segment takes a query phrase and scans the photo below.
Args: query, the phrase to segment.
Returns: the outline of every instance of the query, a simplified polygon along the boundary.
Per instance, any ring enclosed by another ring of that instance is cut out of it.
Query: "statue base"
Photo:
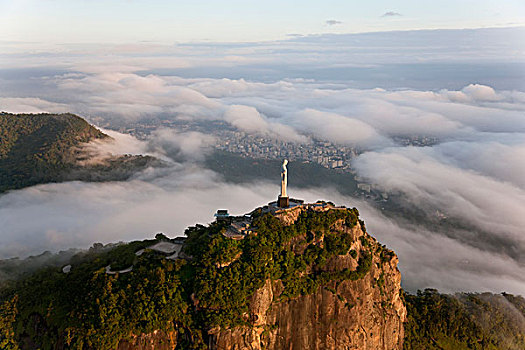
[[[278,196],[277,206],[281,208],[285,208],[289,207],[289,198],[288,196],[284,197]]]

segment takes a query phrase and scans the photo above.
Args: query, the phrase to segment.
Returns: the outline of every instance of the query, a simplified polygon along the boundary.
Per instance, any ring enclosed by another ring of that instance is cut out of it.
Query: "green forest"
[[[73,148],[81,143],[109,137],[93,127],[80,117],[70,114],[20,114],[0,113],[0,192],[9,189],[15,189],[25,187],[44,182],[52,182],[60,177],[63,172],[75,161],[75,154]]]
[[[80,117],[69,113],[63,114],[22,114],[0,113],[0,193],[12,189],[17,189],[43,183],[73,180],[98,181],[115,180],[123,180],[127,178],[135,171],[149,165],[154,161],[152,157],[134,156],[123,156],[112,159],[105,165],[80,166],[76,159],[82,156],[79,146],[93,140],[100,139],[111,140],[111,138],[92,126]]]
[[[364,277],[370,268],[372,251],[377,243],[371,239],[360,252],[350,251],[351,236],[333,230],[334,223],[340,222],[351,228],[358,223],[358,210],[350,209],[303,213],[294,225],[286,226],[270,214],[258,215],[254,220],[258,235],[248,235],[244,240],[236,241],[222,236],[226,224],[214,223],[207,227],[199,225],[187,229],[184,251],[192,259],[169,261],[163,255],[150,252],[137,256],[135,252],[152,244],[154,240],[139,241],[118,245],[108,251],[97,249],[75,255],[71,260],[72,270],[66,274],[58,268],[43,269],[27,277],[5,285],[0,294],[0,344],[3,349],[51,348],[53,344],[64,344],[73,349],[110,349],[132,334],[148,333],[160,329],[168,331],[177,330],[180,349],[207,349],[207,331],[216,324],[229,327],[248,323],[243,315],[247,310],[250,296],[269,279],[283,281],[284,291],[280,297],[284,300],[312,292],[330,281],[348,279],[355,280]],[[326,271],[322,268],[333,255],[350,253],[359,263],[357,270]],[[133,272],[111,275],[104,272],[108,264],[121,267],[133,265]],[[303,254],[296,254],[290,242],[294,239],[308,246]],[[382,248],[385,261],[393,256],[390,251]],[[325,234],[325,245],[317,238]]]
[[[405,294],[405,303],[407,307],[408,320],[405,326],[405,337],[404,350],[414,350],[427,349],[431,350],[496,349],[507,349],[512,350],[525,349],[525,299],[520,296],[515,296],[504,293],[497,295],[490,293],[459,293],[454,295],[440,294],[436,289],[427,289],[423,291],[418,291],[416,295]]]

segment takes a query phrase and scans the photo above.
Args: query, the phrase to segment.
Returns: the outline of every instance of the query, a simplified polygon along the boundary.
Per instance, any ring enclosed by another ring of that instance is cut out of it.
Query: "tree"
[[[9,300],[0,303],[0,349],[11,350],[15,350],[19,349],[16,341],[15,336],[14,326],[18,312],[17,307],[18,297],[14,296]]]

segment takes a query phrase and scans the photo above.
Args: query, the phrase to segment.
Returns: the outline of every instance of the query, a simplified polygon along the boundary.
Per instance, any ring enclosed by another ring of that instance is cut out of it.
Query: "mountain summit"
[[[443,295],[434,290],[426,290],[415,295],[406,294],[401,288],[401,275],[397,268],[397,256],[367,233],[357,209],[336,206],[329,202],[319,201],[315,203],[298,203],[281,209],[275,201],[242,216],[229,216],[224,209],[218,211],[216,220],[207,226],[197,224],[187,229],[184,236],[171,239],[158,233],[154,240],[104,245],[97,243],[91,248],[72,257],[64,266],[46,268],[14,281],[0,283],[0,349],[117,349],[121,350],[194,349],[436,349],[523,349],[525,333],[525,300],[520,296],[466,293]]]
[[[4,322],[12,341],[22,348],[127,349],[336,349],[349,348],[372,349],[400,349],[403,341],[406,310],[403,303],[396,255],[367,234],[356,208],[337,207],[327,202],[297,205],[286,209],[268,206],[259,208],[246,215],[219,219],[208,226],[197,225],[186,230],[186,239],[170,240],[159,234],[156,241],[134,242],[107,250],[96,246],[88,253],[76,256],[64,269],[48,269],[35,274],[2,294]],[[233,230],[242,230],[236,238],[228,234]]]

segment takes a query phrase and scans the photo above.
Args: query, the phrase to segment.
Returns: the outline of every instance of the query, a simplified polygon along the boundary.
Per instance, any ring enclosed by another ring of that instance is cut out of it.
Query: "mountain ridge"
[[[142,169],[156,162],[153,157],[145,156],[116,156],[108,160],[108,164],[81,165],[80,160],[86,157],[82,149],[83,144],[96,140],[108,141],[113,139],[94,127],[82,118],[71,113],[57,114],[44,113],[36,114],[16,114],[0,112],[0,193],[10,190],[17,189],[44,183],[78,180],[85,181],[99,181],[124,180],[128,178],[137,170]]]

